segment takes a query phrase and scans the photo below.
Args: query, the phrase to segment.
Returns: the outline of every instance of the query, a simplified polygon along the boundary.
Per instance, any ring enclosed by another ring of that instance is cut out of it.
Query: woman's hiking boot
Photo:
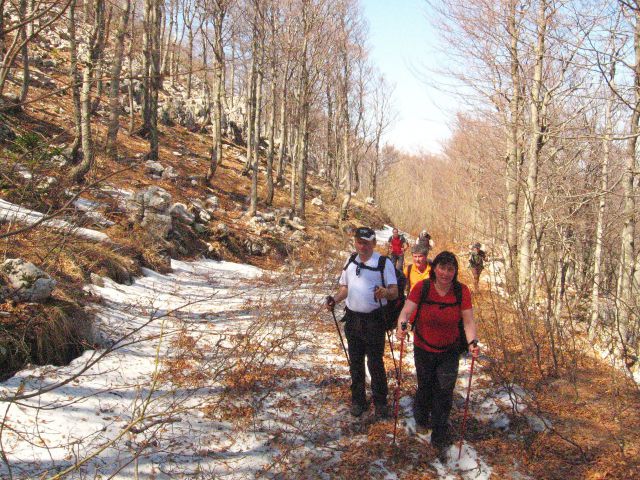
[[[375,405],[375,419],[378,420],[383,420],[389,418],[389,410],[388,405],[384,404],[385,405]]]
[[[414,411],[414,417],[416,424],[416,431],[419,433],[425,433],[432,428],[431,418],[429,414],[425,415]]]

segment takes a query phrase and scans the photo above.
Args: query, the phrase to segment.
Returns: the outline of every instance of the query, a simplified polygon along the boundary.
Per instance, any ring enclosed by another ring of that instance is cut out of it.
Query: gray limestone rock
[[[185,205],[181,203],[174,203],[169,210],[171,217],[182,223],[189,225],[193,224],[195,221],[195,216],[191,213],[190,213]]]
[[[138,192],[135,196],[136,201],[145,207],[145,209],[151,209],[157,212],[165,212],[170,207],[172,198],[168,192],[160,187],[156,186],[151,186],[146,190]]]
[[[216,211],[219,207],[219,200],[217,196],[213,195],[206,198],[205,202],[207,210],[212,211]]]
[[[146,162],[145,163],[145,171],[147,174],[158,175],[162,175],[165,170],[165,167],[159,162],[150,160]]]
[[[167,237],[173,226],[171,216],[151,211],[147,211],[145,214],[143,220],[139,223],[142,227],[151,232],[158,237],[163,238]]]
[[[173,167],[174,166],[167,166],[162,173],[162,178],[166,180],[175,180],[179,176],[177,172]]]
[[[0,265],[0,271],[6,282],[8,296],[18,301],[42,302],[48,299],[56,285],[56,281],[47,274],[31,263],[19,258],[17,259],[8,259]]]

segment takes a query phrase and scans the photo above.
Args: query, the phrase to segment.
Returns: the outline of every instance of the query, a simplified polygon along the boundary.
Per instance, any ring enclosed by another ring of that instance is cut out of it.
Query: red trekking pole
[[[475,360],[475,356],[472,355],[467,393],[466,397],[464,413],[462,425],[461,430],[461,435],[460,439],[459,446],[458,460],[460,460],[462,446],[467,418],[470,395],[471,386]]]
[[[399,367],[397,370],[397,384],[394,393],[394,424],[393,439],[392,443],[395,445],[396,436],[397,432],[397,428],[399,408],[399,401],[401,388],[402,372],[402,364],[404,345],[404,336],[401,340],[400,345]],[[406,332],[407,326],[406,322],[401,325],[402,330]]]

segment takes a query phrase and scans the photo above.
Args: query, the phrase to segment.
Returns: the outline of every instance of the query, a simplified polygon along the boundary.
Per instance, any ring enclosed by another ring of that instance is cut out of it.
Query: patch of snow
[[[46,215],[0,199],[0,223],[7,222],[14,222],[23,223],[27,225],[32,225],[42,220]],[[99,242],[110,242],[109,236],[101,232],[95,230],[79,227],[61,219],[53,218],[42,222],[41,225],[44,227],[63,231],[72,235],[94,241]]]
[[[383,229],[375,231],[376,235],[376,241],[378,245],[387,244],[389,239],[393,233],[394,226],[384,225]],[[408,243],[411,244],[412,240],[411,236],[407,233],[399,229],[399,234],[404,235]]]

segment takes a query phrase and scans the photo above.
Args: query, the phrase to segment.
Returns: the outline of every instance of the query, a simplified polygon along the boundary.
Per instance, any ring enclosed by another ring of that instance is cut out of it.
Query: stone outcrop
[[[55,287],[56,281],[43,271],[31,263],[19,258],[5,260],[0,266],[0,275],[4,283],[0,290],[0,297],[9,298],[17,301],[40,302],[44,302],[50,297],[52,292]]]
[[[139,224],[153,235],[163,239],[167,237],[172,228],[172,218],[169,210],[171,206],[172,197],[168,192],[160,187],[152,186],[144,190],[137,192],[127,204],[127,209],[130,214],[130,220]]]

